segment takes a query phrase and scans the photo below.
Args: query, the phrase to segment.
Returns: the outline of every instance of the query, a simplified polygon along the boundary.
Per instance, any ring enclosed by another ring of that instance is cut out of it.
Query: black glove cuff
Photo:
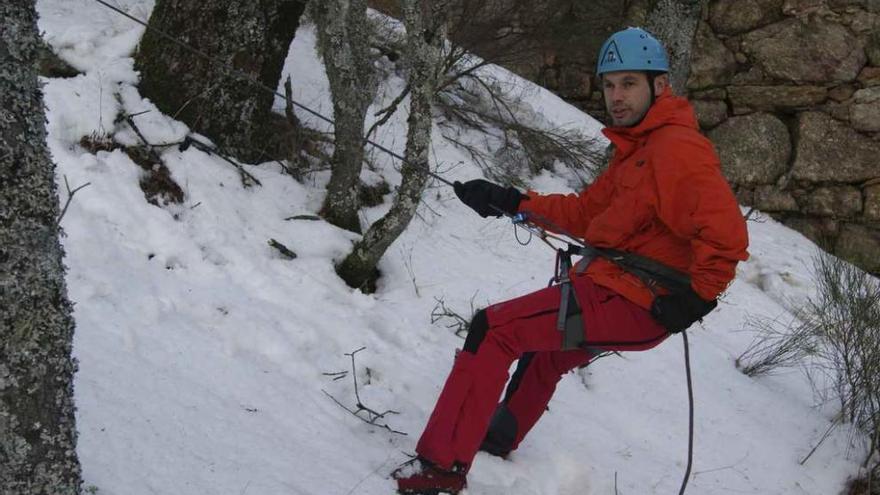
[[[663,326],[671,333],[678,333],[688,328],[695,322],[703,318],[717,306],[717,300],[706,301],[690,289],[684,292],[656,297],[651,307],[651,313],[655,320]]]

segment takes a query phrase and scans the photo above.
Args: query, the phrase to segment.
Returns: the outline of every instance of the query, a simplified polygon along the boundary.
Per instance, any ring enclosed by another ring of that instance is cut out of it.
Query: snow
[[[194,149],[163,148],[162,159],[187,196],[182,204],[160,208],[147,203],[138,185],[142,170],[120,151],[90,153],[78,144],[83,136],[111,134],[121,143],[136,144],[136,136],[124,125],[113,125],[117,113],[150,111],[134,118],[152,143],[178,142],[189,131],[139,95],[131,55],[144,28],[90,0],[39,0],[37,4],[46,41],[85,74],[70,79],[45,79],[49,142],[63,202],[65,177],[72,187],[90,183],[76,195],[63,221],[69,295],[75,303],[75,357],[80,361],[75,383],[80,457],[87,486],[103,495],[182,494],[389,494],[394,486],[387,474],[411,453],[461,341],[442,321],[431,324],[430,316],[438,298],[458,313],[544,287],[553,267],[553,252],[537,242],[521,247],[506,221],[480,219],[458,202],[449,188],[434,185],[410,228],[391,248],[380,266],[383,274],[377,294],[365,295],[349,288],[335,276],[332,265],[347,253],[357,236],[320,221],[287,219],[319,210],[328,174],[318,173],[299,184],[271,163],[245,166],[264,185],[246,188],[229,163]],[[834,411],[814,406],[807,380],[796,369],[755,380],[738,373],[733,362],[753,338],[744,323],[748,316],[786,316],[811,293],[810,259],[817,249],[803,237],[769,219],[749,223],[752,253],[716,311],[690,333],[696,400],[696,442],[691,494],[833,494],[857,471],[861,451],[851,431],[837,429],[804,465],[798,464],[823,434]],[[518,451],[505,461],[479,453],[469,479],[468,495],[676,494],[686,461],[687,402],[681,341],[674,337],[653,351],[606,358],[563,379],[549,411]],[[294,80],[294,98],[330,117],[333,113],[327,81],[314,49],[314,29],[306,23],[299,30],[284,69]],[[542,89],[517,80],[532,110],[531,118],[596,134],[599,124]],[[335,404],[326,394],[353,408],[355,403],[353,378],[325,375],[351,369],[350,353],[362,347],[355,357],[360,398],[372,409],[398,411],[384,419],[407,436],[365,424]],[[481,173],[457,148],[440,140],[436,126],[431,162],[451,179],[474,178]],[[405,143],[406,103],[374,139],[399,152]],[[371,115],[393,99],[404,83],[393,73],[383,84]],[[392,159],[370,151],[378,169],[368,179],[400,180]],[[115,4],[139,19],[148,19],[152,0],[117,0]],[[546,172],[529,185],[543,191],[561,190],[567,182]],[[286,261],[266,241],[276,239],[299,255]],[[298,110],[303,122],[327,131],[326,124]],[[364,222],[374,221],[388,204],[364,211]],[[489,67],[498,80],[512,81],[510,72]]]

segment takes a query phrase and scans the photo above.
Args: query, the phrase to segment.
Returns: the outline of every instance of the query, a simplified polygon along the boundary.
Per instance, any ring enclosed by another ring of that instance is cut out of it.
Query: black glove
[[[490,216],[499,217],[505,213],[512,215],[516,213],[522,199],[527,197],[511,186],[506,188],[482,179],[477,179],[463,183],[456,181],[453,185],[454,191],[460,200],[484,218]]]
[[[685,292],[668,295],[657,296],[651,306],[651,314],[655,320],[667,329],[671,333],[677,333],[685,330],[698,320],[700,320],[717,306],[717,300],[705,301],[692,290],[691,288]]]

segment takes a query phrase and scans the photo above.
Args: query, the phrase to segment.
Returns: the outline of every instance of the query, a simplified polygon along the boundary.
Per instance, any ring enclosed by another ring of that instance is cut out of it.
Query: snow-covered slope
[[[462,340],[441,322],[430,322],[438,298],[457,313],[543,287],[553,267],[553,252],[536,242],[521,247],[506,221],[480,219],[459,203],[447,187],[432,188],[418,217],[383,259],[381,286],[374,296],[351,290],[334,275],[332,263],[346,253],[355,237],[323,222],[285,219],[318,211],[327,174],[317,174],[302,184],[281,173],[276,163],[247,167],[264,185],[245,189],[235,168],[197,150],[164,149],[163,159],[187,197],[183,204],[160,209],[147,203],[137,184],[141,171],[122,151],[89,153],[77,143],[91,133],[114,133],[118,142],[136,143],[133,133],[112,123],[117,112],[151,111],[135,118],[150,142],[178,141],[188,131],[138,95],[131,54],[143,28],[90,0],[39,0],[40,25],[52,47],[86,73],[73,79],[45,81],[49,142],[64,202],[64,178],[73,186],[92,184],[77,193],[63,221],[70,298],[75,302],[79,452],[87,485],[103,495],[180,494],[194,495],[389,494],[394,490],[387,474],[411,452]],[[696,399],[696,452],[689,494],[836,494],[856,468],[859,451],[849,447],[849,432],[838,430],[803,467],[798,462],[825,431],[830,413],[813,407],[808,382],[796,371],[754,380],[739,373],[732,362],[753,337],[743,329],[746,315],[782,316],[810,293],[809,260],[815,248],[800,235],[768,220],[749,223],[753,253],[717,310],[691,336]],[[520,449],[506,461],[479,454],[470,477],[469,495],[677,494],[686,456],[687,402],[681,341],[674,337],[652,352],[605,358],[563,380],[547,414]],[[314,30],[305,24],[296,36],[286,68],[294,77],[298,100],[330,114],[326,79],[313,47]],[[595,132],[599,125],[546,92],[520,81],[535,112],[551,122]],[[330,374],[351,369],[349,353],[365,346],[356,356],[360,398],[373,410],[395,410],[383,420],[407,436],[365,424],[334,403],[327,393],[351,408],[356,402],[351,374],[335,381]],[[477,177],[480,171],[435,132],[433,163],[447,165],[449,179]],[[401,151],[405,138],[405,109],[377,134],[381,143]],[[152,0],[120,0],[115,3],[144,20],[152,9]],[[531,183],[537,189],[558,190],[566,182],[548,174]],[[380,174],[393,183],[398,177],[389,159],[375,154]],[[266,243],[276,238],[300,256],[287,261]],[[391,77],[382,88],[385,101],[393,97],[403,81]],[[366,220],[378,218],[383,206],[365,212]]]

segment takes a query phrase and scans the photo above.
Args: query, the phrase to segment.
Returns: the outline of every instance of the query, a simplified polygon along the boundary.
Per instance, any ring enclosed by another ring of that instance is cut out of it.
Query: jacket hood
[[[699,126],[692,107],[686,98],[675,96],[668,86],[655,100],[640,123],[632,127],[607,127],[602,130],[603,134],[611,140],[622,152],[632,144],[640,140],[658,128],[669,125],[678,125],[698,130]]]

